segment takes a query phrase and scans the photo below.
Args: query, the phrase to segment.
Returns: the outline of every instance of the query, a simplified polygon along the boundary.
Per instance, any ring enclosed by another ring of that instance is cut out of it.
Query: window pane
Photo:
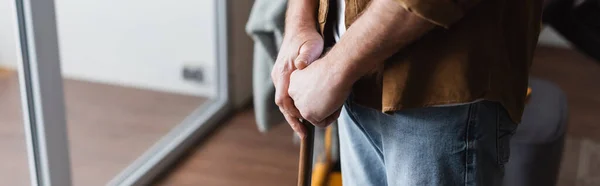
[[[73,185],[104,185],[129,165],[197,108],[201,106],[215,95],[216,57],[214,19],[213,13],[214,1],[180,1],[176,3],[171,1],[145,0],[122,1],[74,0],[55,0],[65,98],[73,178]]]

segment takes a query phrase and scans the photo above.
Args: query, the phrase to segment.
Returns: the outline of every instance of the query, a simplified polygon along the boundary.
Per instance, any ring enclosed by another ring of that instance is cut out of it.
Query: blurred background
[[[154,149],[162,148],[161,144],[178,142],[176,132],[184,130],[203,131],[188,134],[186,145],[168,158],[167,165],[158,167],[145,184],[160,185],[208,185],[213,186],[248,185],[294,185],[297,179],[298,163],[298,145],[291,130],[283,121],[272,103],[273,89],[268,75],[282,37],[285,0],[245,0],[227,1],[224,9],[217,8],[217,0],[179,0],[175,1],[139,0],[124,1],[108,0],[54,0],[64,99],[72,185],[109,185],[127,174],[126,169],[136,162],[150,161]],[[525,113],[525,118],[514,138],[506,185],[536,185],[585,186],[600,185],[600,51],[600,0],[570,1],[553,0],[547,2],[543,28],[531,72],[532,94]],[[22,46],[19,39],[19,26],[15,0],[0,1],[0,148],[0,185],[30,185],[30,176],[27,156],[26,133],[19,79]],[[227,99],[226,106],[218,112],[202,114],[203,108],[219,99]],[[206,128],[192,127],[195,122],[215,123]],[[317,138],[322,143],[325,130],[321,130]],[[219,57],[219,53],[224,52],[226,58]],[[225,31],[217,29],[224,24]],[[201,120],[209,116],[214,120]],[[223,52],[218,46],[226,46]],[[226,42],[219,39],[222,35]]]

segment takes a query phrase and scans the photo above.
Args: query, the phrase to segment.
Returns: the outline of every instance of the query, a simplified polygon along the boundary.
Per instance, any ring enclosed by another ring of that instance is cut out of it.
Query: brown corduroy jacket
[[[391,112],[406,108],[416,108],[436,105],[464,103],[482,99],[500,102],[507,110],[514,121],[520,122],[525,102],[529,70],[541,25],[542,0],[394,0],[409,11],[439,26],[409,46],[401,49],[393,56],[386,61],[381,77],[367,76],[356,82],[353,89],[354,101],[359,104],[387,112]],[[346,28],[350,27],[366,8],[371,0],[346,0],[345,18]],[[328,26],[328,16],[333,16],[336,12],[330,10],[330,6],[336,2],[328,0],[320,0],[318,11],[319,29],[326,38],[331,36],[326,33]]]

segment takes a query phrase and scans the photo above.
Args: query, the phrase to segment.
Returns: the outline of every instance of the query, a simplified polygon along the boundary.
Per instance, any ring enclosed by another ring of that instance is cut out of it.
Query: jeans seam
[[[465,165],[464,170],[465,168],[464,180],[465,186],[467,186],[468,174],[468,170],[469,152],[469,133],[470,129],[469,131],[470,116],[471,112],[470,113],[471,107],[472,106],[469,106],[467,118],[466,130],[465,135],[465,144],[466,148],[465,153]]]
[[[466,147],[465,156],[465,172],[464,179],[465,186],[469,186],[470,180],[469,181],[469,176],[473,177],[473,176],[469,174],[472,174],[473,170],[469,170],[471,169],[473,157],[474,155],[472,151],[472,141],[473,133],[472,135],[473,130],[475,127],[473,126],[477,119],[476,116],[477,108],[478,110],[477,104],[479,103],[473,103],[475,104],[470,104],[468,110],[467,122],[465,140]]]

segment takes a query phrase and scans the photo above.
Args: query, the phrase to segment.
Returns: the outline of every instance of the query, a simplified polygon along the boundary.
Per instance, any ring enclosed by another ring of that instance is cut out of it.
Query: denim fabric
[[[463,105],[440,107],[432,107],[402,110],[389,114],[385,114],[380,111],[358,105],[347,101],[339,120],[339,127],[342,173],[344,186],[450,186],[458,185],[465,186],[501,186],[504,173],[504,164],[508,161],[509,151],[509,141],[516,128],[505,109],[499,103],[488,101],[482,101]]]

